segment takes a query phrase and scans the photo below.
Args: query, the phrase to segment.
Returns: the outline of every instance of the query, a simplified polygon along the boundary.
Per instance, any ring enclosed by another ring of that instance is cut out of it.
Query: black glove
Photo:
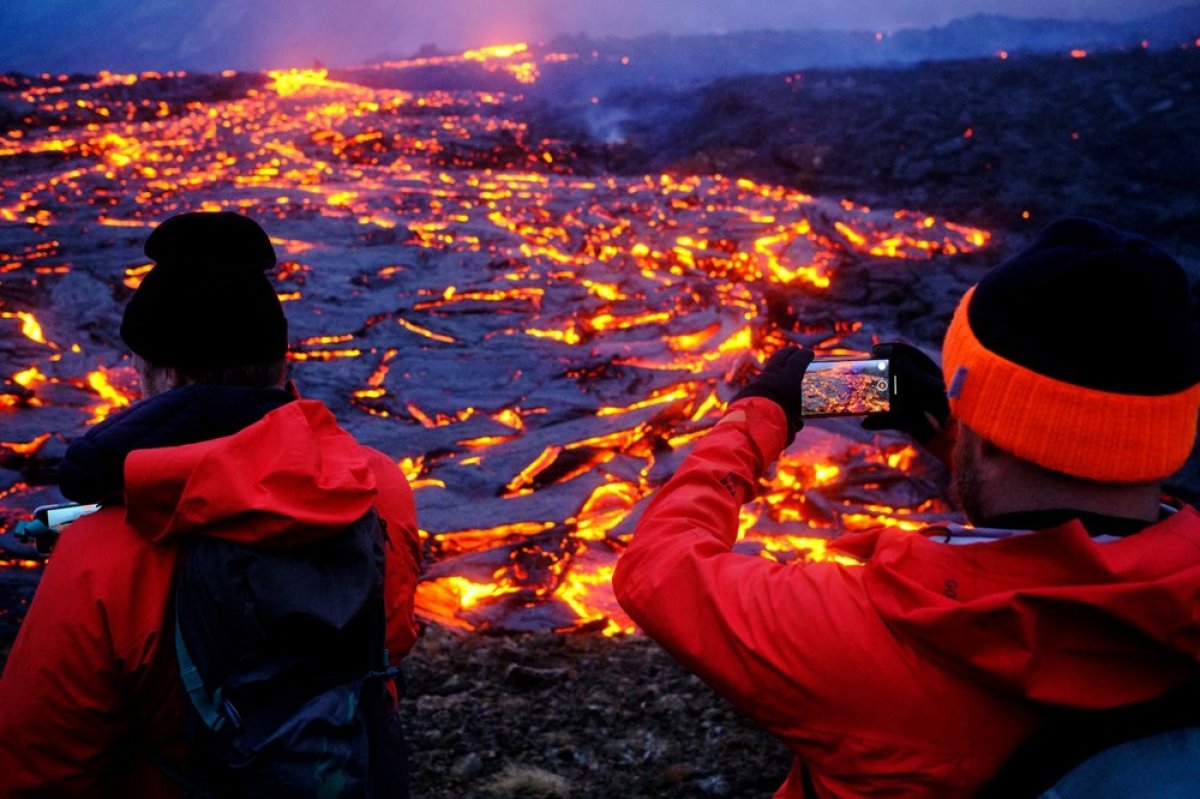
[[[927,443],[945,427],[950,415],[942,371],[930,357],[915,347],[901,343],[880,343],[872,349],[872,358],[889,358],[896,392],[892,398],[891,410],[885,413],[873,414],[863,419],[862,428],[869,430],[895,429],[904,432],[921,444]]]
[[[750,380],[734,397],[733,401],[750,397],[761,397],[772,401],[783,409],[787,422],[787,446],[792,443],[796,435],[803,426],[801,415],[802,407],[802,382],[806,369],[813,359],[812,353],[795,346],[788,346],[777,351],[766,361],[760,374]]]

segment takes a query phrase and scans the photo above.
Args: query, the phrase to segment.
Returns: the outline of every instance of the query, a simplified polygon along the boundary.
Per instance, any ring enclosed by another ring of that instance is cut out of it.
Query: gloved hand
[[[766,361],[760,374],[750,380],[734,397],[733,401],[750,397],[761,397],[772,401],[783,409],[787,422],[787,446],[792,443],[796,435],[803,426],[801,415],[802,407],[802,392],[801,385],[806,369],[813,359],[812,353],[795,346],[788,346],[777,351]]]
[[[890,411],[865,417],[862,428],[869,430],[895,429],[904,432],[921,444],[928,443],[947,425],[950,415],[942,371],[932,359],[916,347],[901,343],[880,343],[872,349],[872,358],[889,358],[897,390],[892,399]]]

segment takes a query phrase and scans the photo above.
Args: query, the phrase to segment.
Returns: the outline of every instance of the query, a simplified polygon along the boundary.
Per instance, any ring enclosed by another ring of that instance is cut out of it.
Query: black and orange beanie
[[[145,244],[145,254],[155,262],[126,306],[119,334],[132,351],[153,365],[183,369],[226,368],[273,362],[284,357],[287,350],[287,324],[282,305],[265,271],[276,265],[276,255],[267,233],[254,221],[238,213],[186,213],[167,219],[152,232]]]
[[[994,269],[964,296],[953,318],[943,346],[943,367],[952,412],[962,423],[1003,450],[1048,469],[1087,479],[1109,482],[1145,482],[1165,478],[1181,467],[1192,451],[1200,415],[1200,338],[1186,274],[1177,262],[1148,240],[1089,219],[1069,218],[1052,224],[1026,249]]]

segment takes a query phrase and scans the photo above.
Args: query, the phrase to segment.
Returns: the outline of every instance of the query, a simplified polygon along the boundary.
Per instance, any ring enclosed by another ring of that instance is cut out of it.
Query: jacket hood
[[[298,544],[335,534],[365,514],[373,505],[377,491],[366,450],[338,426],[329,410],[319,401],[295,400],[267,413],[260,420],[231,435],[188,445],[131,451],[125,459],[124,472],[127,523],[152,542],[196,533],[271,547]]]
[[[362,516],[372,505],[377,491],[365,451],[336,421],[324,404],[302,399],[276,408],[238,432],[193,444],[128,451],[124,469],[126,522],[152,542],[190,534],[214,535],[225,539],[268,546],[286,546],[331,535]]]
[[[866,561],[864,579],[871,601],[893,633],[946,667],[999,691],[1039,702],[1078,708],[1106,708],[1154,698],[1193,675],[1200,653],[1200,514],[1186,507],[1169,518],[1124,539],[1103,543],[1093,540],[1079,522],[969,546],[951,546],[924,536],[888,529],[844,536],[834,546]]]

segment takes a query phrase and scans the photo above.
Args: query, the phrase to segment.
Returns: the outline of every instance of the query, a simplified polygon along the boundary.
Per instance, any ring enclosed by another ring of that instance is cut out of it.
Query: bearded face
[[[983,506],[984,484],[980,472],[977,455],[980,441],[977,435],[964,426],[960,426],[959,434],[955,443],[952,466],[953,489],[960,506],[971,523],[977,524],[985,519]]]

